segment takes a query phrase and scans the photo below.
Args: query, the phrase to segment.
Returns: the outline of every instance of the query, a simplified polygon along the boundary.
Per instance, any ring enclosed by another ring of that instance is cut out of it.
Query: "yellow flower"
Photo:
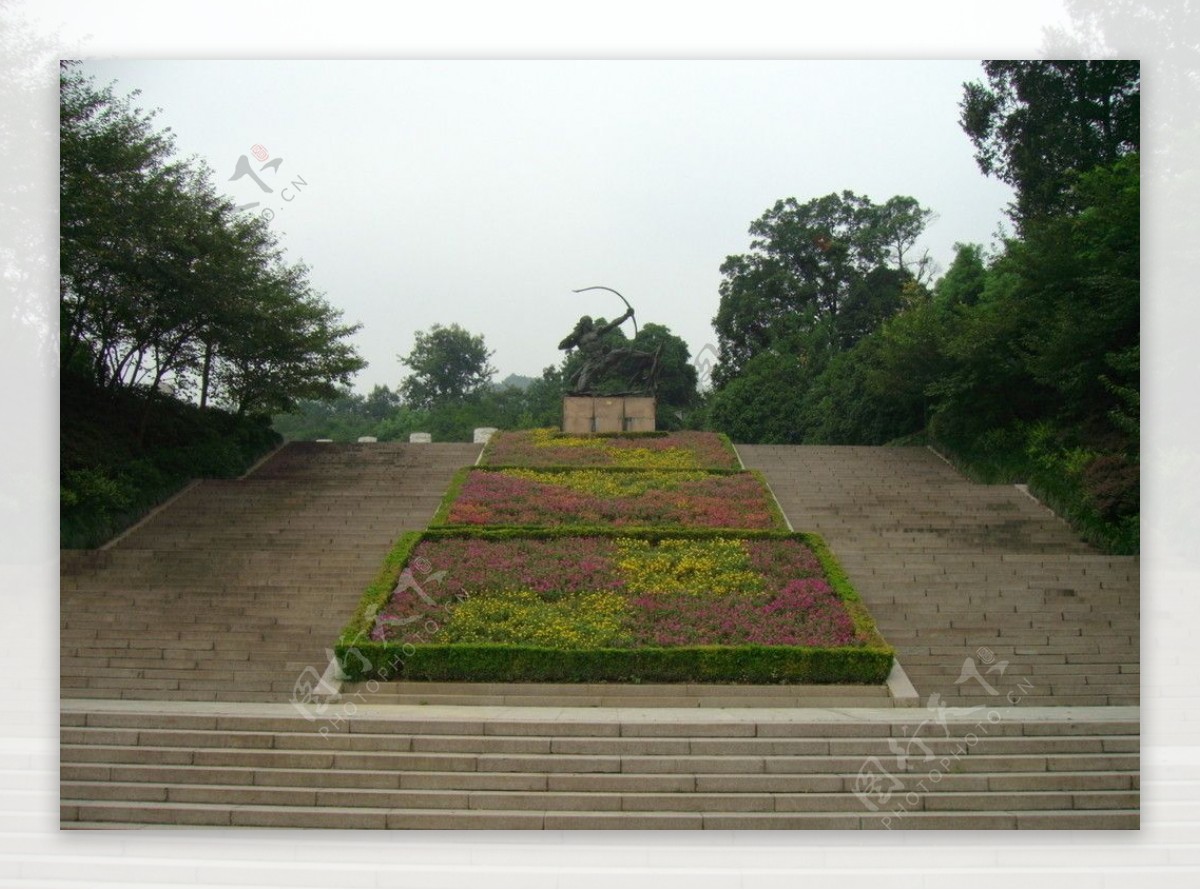
[[[529,590],[479,593],[458,606],[436,636],[438,642],[486,642],[522,644],[562,649],[600,648],[618,645],[623,641],[629,610],[625,597],[618,593],[602,592],[580,594],[548,602]]]
[[[748,556],[740,541],[721,538],[700,540],[665,539],[655,544],[647,541],[623,538],[617,541],[617,563],[626,579],[627,588],[634,593],[696,593],[723,594],[760,592],[763,588],[763,578],[750,567]]]

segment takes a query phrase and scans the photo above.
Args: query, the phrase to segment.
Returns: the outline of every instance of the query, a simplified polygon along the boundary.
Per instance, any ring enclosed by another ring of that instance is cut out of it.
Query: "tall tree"
[[[863,332],[863,315],[880,320],[897,307],[898,286],[907,278],[925,278],[929,261],[916,253],[916,244],[933,214],[914,199],[898,195],[881,205],[848,190],[800,203],[794,198],[781,200],[750,226],[751,252],[728,257],[722,266],[721,303],[713,323],[717,333],[720,361],[714,380],[719,386],[737,374],[756,353],[769,348],[793,351],[812,347],[814,334],[825,330],[832,338],[829,345],[851,345]],[[850,305],[849,318],[838,325]],[[823,353],[827,347],[819,342],[815,344]]]
[[[243,414],[283,410],[300,398],[327,395],[365,365],[347,339],[358,327],[341,324],[340,317],[311,286],[305,265],[284,262],[282,249],[264,221],[237,213],[230,200],[219,197],[206,166],[173,159],[174,144],[169,132],[154,129],[153,115],[133,106],[136,93],[119,99],[110,87],[99,89],[68,62],[61,73],[61,181],[60,358],[64,372],[83,375],[104,389],[134,391],[145,395],[146,416],[160,384],[169,382],[178,393],[192,396],[198,388],[201,407],[213,396]]]
[[[1069,207],[1072,176],[1115,163],[1122,156],[1140,151],[1140,63],[1135,60],[1088,60],[1020,61],[990,60],[983,63],[987,82],[966,82],[960,108],[960,124],[975,146],[977,164],[985,174],[994,175],[1017,190],[1012,215],[1019,224],[1030,218],[1052,214]]]
[[[341,314],[307,284],[307,268],[298,264],[268,270],[241,302],[240,320],[221,333],[222,356],[217,375],[222,401],[239,414],[267,414],[292,410],[300,399],[334,398],[340,385],[348,385],[353,375],[367,365],[347,340],[361,326],[341,324]]]
[[[490,382],[497,370],[489,364],[493,352],[488,350],[482,335],[474,335],[455,323],[447,327],[436,323],[428,332],[416,331],[414,347],[408,355],[397,358],[413,372],[399,385],[399,391],[408,405],[418,408],[431,408],[462,400],[477,393]]]

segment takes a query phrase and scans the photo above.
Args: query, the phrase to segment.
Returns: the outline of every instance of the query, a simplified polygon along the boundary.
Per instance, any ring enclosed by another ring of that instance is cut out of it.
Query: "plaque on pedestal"
[[[610,433],[655,431],[655,397],[643,395],[615,395],[611,396],[569,395],[564,397],[563,408],[563,432],[570,434]]]

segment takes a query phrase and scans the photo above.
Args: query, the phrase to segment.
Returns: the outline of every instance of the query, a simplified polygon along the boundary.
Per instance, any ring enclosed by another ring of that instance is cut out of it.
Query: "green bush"
[[[568,650],[497,644],[417,645],[398,646],[371,642],[351,644],[339,641],[335,649],[348,680],[383,679],[476,682],[620,682],[784,684],[879,684],[886,681],[895,655],[891,649],[856,647],[830,648],[745,646],[731,647],[709,646],[666,648]]]
[[[105,391],[80,378],[65,372],[60,384],[60,546],[66,549],[96,547],[126,529],[193,479],[237,477],[280,442],[265,418],[235,416],[216,409],[205,409],[158,394]]]
[[[1032,424],[1015,423],[976,437],[931,437],[932,444],[971,480],[988,484],[1026,483],[1031,493],[1062,517],[1088,543],[1110,554],[1136,554],[1140,549],[1139,518],[1139,465],[1122,450],[1100,451],[1094,446],[1084,445],[1076,432],[1044,421]]]

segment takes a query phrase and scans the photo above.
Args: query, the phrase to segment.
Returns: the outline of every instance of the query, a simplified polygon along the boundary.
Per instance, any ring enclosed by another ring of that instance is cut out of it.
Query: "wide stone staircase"
[[[107,703],[118,707],[65,706],[62,717],[62,820],[77,827],[130,827],[139,825],[450,829],[579,829],[1136,828],[1138,824],[1138,723],[1135,709],[1021,709],[948,715],[938,724],[910,711],[880,709],[594,710],[541,708],[329,707],[319,713],[299,714],[287,705],[182,706],[145,711],[130,703]]]
[[[1139,559],[1102,555],[1079,541],[1066,523],[1015,485],[973,485],[928,448],[738,446],[745,465],[762,470],[793,526],[822,534],[848,572],[921,697],[955,705],[993,705],[1000,701],[1030,705],[1136,705],[1139,701]]]
[[[290,443],[244,479],[200,481],[148,521],[106,549],[61,554],[61,686],[63,697],[223,700],[275,700],[292,691],[299,673],[311,667],[322,673],[330,660],[326,653],[398,534],[427,526],[454,470],[477,459],[480,446]]]
[[[64,828],[225,826],[449,829],[1137,828],[1139,821],[1139,715],[1137,705],[1137,562],[1094,554],[1048,511],[1013,487],[974,486],[923,449],[739,448],[746,465],[763,469],[795,528],[823,533],[872,610],[918,692],[921,707],[895,708],[888,688],[470,684],[348,683],[333,697],[307,694],[329,661],[327,650],[399,532],[425,527],[455,468],[475,462],[479,446],[292,444],[242,480],[199,484],[107,550],[62,554],[61,818]]]

